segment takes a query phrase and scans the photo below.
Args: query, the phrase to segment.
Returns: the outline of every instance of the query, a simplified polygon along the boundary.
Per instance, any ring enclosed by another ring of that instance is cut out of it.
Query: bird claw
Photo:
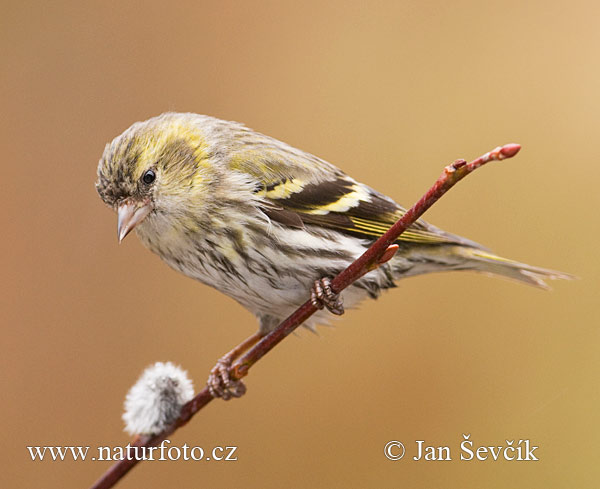
[[[232,359],[226,356],[224,356],[218,360],[216,364],[211,370],[207,383],[210,394],[215,398],[221,398],[224,400],[229,400],[232,398],[240,398],[246,391],[246,387],[241,380],[235,380],[231,379],[229,371],[232,364]]]
[[[336,315],[342,315],[344,312],[343,304],[339,293],[334,292],[331,287],[331,281],[327,276],[318,280],[316,280],[311,288],[311,303],[319,309],[323,309],[325,307],[332,313]]]

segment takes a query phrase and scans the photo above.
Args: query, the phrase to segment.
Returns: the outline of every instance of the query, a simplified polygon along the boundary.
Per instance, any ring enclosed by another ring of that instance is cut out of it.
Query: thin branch
[[[394,244],[398,237],[420,218],[431,206],[459,181],[481,166],[490,161],[501,160],[515,156],[521,148],[519,144],[508,144],[491,151],[469,163],[464,160],[458,160],[446,167],[440,177],[418,202],[413,205],[400,219],[363,254],[332,280],[331,284],[333,291],[339,293],[367,273],[392,258],[398,246]],[[230,371],[232,379],[240,379],[246,376],[253,365],[318,310],[308,299],[304,304],[233,364]],[[158,445],[180,427],[186,424],[193,416],[213,399],[206,387],[183,407],[178,419],[161,433],[153,436],[137,436],[130,447],[146,447]],[[131,456],[131,460],[125,459],[116,463],[93,485],[91,489],[107,489],[112,487],[132,468],[138,463],[138,459]]]

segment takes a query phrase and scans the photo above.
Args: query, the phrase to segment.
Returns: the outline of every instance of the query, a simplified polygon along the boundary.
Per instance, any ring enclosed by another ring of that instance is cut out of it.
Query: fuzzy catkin
[[[193,384],[184,370],[170,362],[158,362],[145,369],[140,377],[127,394],[124,405],[125,410],[122,417],[125,424],[125,429],[130,435],[145,434],[153,435],[161,432],[170,424],[178,418],[183,405],[194,397]]]

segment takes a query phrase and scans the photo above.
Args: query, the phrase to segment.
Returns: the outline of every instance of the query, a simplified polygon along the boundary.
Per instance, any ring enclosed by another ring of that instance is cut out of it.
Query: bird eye
[[[142,179],[144,183],[149,185],[155,181],[156,175],[154,171],[152,170],[148,170],[143,174]]]

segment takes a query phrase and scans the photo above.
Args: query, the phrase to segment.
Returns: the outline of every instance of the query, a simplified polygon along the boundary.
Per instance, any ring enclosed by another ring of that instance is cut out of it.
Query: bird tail
[[[468,247],[460,247],[457,251],[467,259],[471,269],[492,275],[501,276],[544,289],[551,289],[544,281],[558,279],[571,280],[577,277],[572,275],[557,271],[533,266],[498,256],[485,250]]]

